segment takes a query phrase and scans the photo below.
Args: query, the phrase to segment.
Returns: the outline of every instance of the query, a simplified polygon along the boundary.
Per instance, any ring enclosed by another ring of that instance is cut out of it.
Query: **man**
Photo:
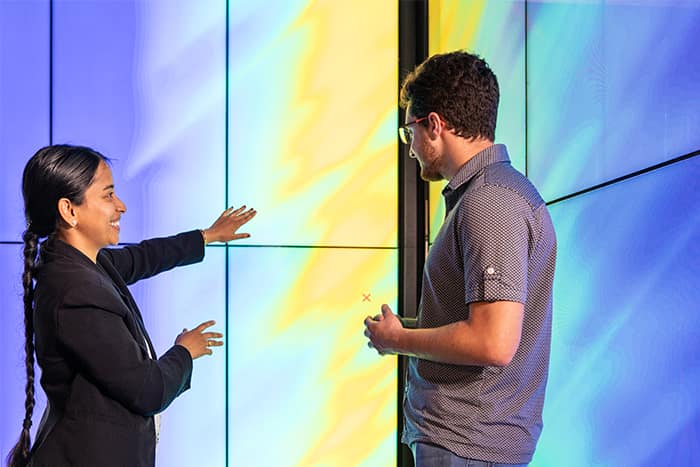
[[[531,461],[542,426],[541,418],[549,361],[552,309],[552,289],[556,251],[555,233],[546,206],[533,185],[511,166],[505,146],[494,144],[499,91],[496,77],[482,58],[460,51],[430,57],[405,78],[401,92],[401,106],[406,109],[406,121],[399,134],[419,163],[423,180],[450,180],[443,192],[447,214],[426,260],[416,329],[405,328],[387,305],[382,305],[381,315],[365,318],[365,336],[380,355],[400,354],[409,356],[404,404],[405,425],[402,441],[411,447],[417,467],[453,465],[525,465]]]

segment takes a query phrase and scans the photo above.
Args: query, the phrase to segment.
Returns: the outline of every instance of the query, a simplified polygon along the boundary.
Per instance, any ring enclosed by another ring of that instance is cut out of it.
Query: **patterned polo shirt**
[[[556,237],[546,205],[530,181],[511,166],[505,145],[492,145],[471,158],[450,181],[443,191],[447,214],[431,248],[424,269],[421,301],[418,313],[418,328],[434,328],[469,318],[468,303],[480,301],[516,301],[525,305],[521,342],[511,363],[505,367],[443,364],[411,357],[409,361],[404,402],[405,420],[403,442],[410,445],[418,441],[439,445],[462,457],[502,463],[529,463],[542,429],[542,412],[549,361],[552,312],[552,290],[556,252]]]

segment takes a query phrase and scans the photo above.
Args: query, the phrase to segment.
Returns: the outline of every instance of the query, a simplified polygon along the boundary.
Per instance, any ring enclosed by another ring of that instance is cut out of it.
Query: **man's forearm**
[[[488,341],[475,333],[467,321],[462,321],[436,328],[405,329],[400,338],[398,344],[399,353],[437,362],[461,365],[490,366],[502,366],[508,364],[510,360],[499,351],[498,346],[489,345]]]
[[[523,311],[523,305],[515,302],[478,302],[470,305],[470,315],[468,319],[435,328],[405,329],[398,333],[397,346],[399,353],[437,362],[464,365],[491,366],[504,366],[510,363],[518,347],[521,334]]]

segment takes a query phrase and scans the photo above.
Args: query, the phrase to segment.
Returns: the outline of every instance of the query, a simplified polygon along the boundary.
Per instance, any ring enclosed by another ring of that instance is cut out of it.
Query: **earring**
[[[76,221],[75,219],[71,221],[71,224],[74,228],[77,224],[77,219]]]

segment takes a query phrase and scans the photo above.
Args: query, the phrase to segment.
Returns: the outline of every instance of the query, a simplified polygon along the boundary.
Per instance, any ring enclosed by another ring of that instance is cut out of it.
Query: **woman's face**
[[[86,191],[82,204],[75,207],[77,222],[75,229],[83,246],[95,252],[108,245],[114,245],[119,242],[120,222],[121,215],[126,212],[126,206],[115,194],[111,170],[105,162],[101,160],[92,183]]]

